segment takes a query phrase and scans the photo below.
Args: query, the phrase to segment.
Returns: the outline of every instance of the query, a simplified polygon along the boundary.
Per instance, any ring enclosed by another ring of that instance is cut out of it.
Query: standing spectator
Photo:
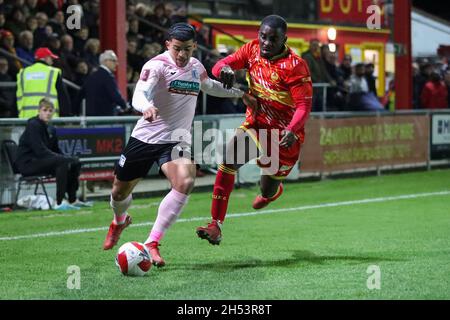
[[[117,106],[120,106],[124,110],[128,109],[127,103],[121,95],[118,88],[113,72],[117,71],[118,59],[115,53],[111,50],[108,50],[100,55],[100,67],[86,79],[78,98],[76,106],[79,106],[82,99],[86,98],[86,116],[112,116],[117,115]]]
[[[425,85],[421,94],[421,104],[423,108],[430,109],[443,109],[448,107],[448,89],[441,76],[437,69],[431,73],[429,81]]]
[[[91,38],[89,39],[88,39],[85,45],[83,54],[82,55],[83,59],[87,62],[90,68],[90,70],[96,70],[99,66],[100,41],[97,39]]]
[[[0,32],[1,44],[1,48],[8,52],[13,56],[17,55],[15,47],[14,48],[15,40],[14,36],[10,31],[6,30],[1,30]],[[19,71],[22,67],[22,63],[17,59],[15,59],[10,56],[6,56],[7,59],[9,64],[9,75],[14,79]],[[0,53],[0,57],[4,55]]]
[[[75,70],[73,74],[73,82],[81,88],[84,84],[88,76],[89,72],[89,68],[87,63],[84,60],[80,59],[75,63]],[[68,89],[70,96],[73,109],[72,112],[73,114],[78,115],[83,114],[82,109],[81,111],[81,106],[78,101],[79,90],[69,87]]]
[[[448,108],[450,108],[450,69],[447,69],[447,70],[444,75],[444,81],[447,87],[448,97]]]
[[[81,57],[83,53],[86,43],[89,38],[89,30],[87,26],[81,26],[81,29],[76,32],[73,36],[74,44],[74,51],[77,56]]]
[[[311,75],[312,82],[316,84],[319,83],[330,83],[331,79],[327,72],[321,55],[320,44],[319,40],[313,38],[310,42],[310,46],[309,50],[304,53],[302,57],[308,64]],[[323,103],[324,105],[323,96],[323,87],[318,90],[314,89],[313,104],[313,111],[323,111]]]
[[[0,117],[2,118],[17,117],[17,110],[16,101],[15,88],[11,87],[0,87]],[[14,82],[13,78],[8,74],[8,61],[5,57],[0,57],[0,83],[5,82]]]
[[[415,109],[420,109],[425,107],[421,104],[421,96],[426,83],[430,80],[431,73],[433,72],[433,65],[427,61],[423,61],[419,66],[420,72],[415,78],[414,76],[413,83],[414,86],[413,91],[413,95],[414,105]]]
[[[347,55],[349,54],[345,55],[343,60],[339,68],[344,79],[344,81],[349,81],[352,75],[352,59],[351,55]]]
[[[21,69],[17,77],[17,99],[19,118],[30,118],[37,115],[39,108],[39,101],[46,96],[55,106],[55,114],[61,116],[66,116],[70,115],[71,111],[70,103],[67,92],[62,80],[61,70],[57,68],[53,67],[54,59],[60,58],[55,55],[47,48],[38,48],[35,53],[36,62],[31,66]]]
[[[19,44],[16,48],[16,52],[18,57],[22,59],[26,60],[31,63],[30,64],[34,63],[34,52],[33,47],[34,40],[33,35],[31,31],[25,30],[20,33],[19,38]]]
[[[371,92],[376,96],[377,96],[376,79],[374,75],[374,64],[372,63],[367,63],[365,67],[365,74],[366,80],[368,84],[369,90],[369,92]]]
[[[61,43],[61,65],[63,73],[64,78],[67,78],[72,80],[74,79],[73,72],[76,68],[77,63],[78,59],[73,50],[74,49],[73,38],[68,34],[62,36],[60,41]]]
[[[35,45],[36,47],[40,47],[44,45],[47,41],[49,36],[52,32],[52,28],[47,25],[48,21],[48,15],[42,12],[38,12],[36,15],[37,23],[37,27],[34,32],[34,39]]]

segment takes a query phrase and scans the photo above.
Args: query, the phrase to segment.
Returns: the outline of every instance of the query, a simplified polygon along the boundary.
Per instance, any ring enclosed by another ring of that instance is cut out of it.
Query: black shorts
[[[158,144],[151,144],[145,143],[131,136],[115,167],[115,174],[118,180],[123,181],[131,181],[136,179],[145,177],[155,162],[161,167],[165,163],[172,161],[174,148],[179,157],[190,157],[190,153],[189,148],[181,148],[178,143]]]

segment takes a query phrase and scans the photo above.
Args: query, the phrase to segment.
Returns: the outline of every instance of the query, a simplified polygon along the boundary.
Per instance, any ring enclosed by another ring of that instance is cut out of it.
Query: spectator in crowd
[[[420,109],[424,107],[421,103],[421,97],[423,89],[425,85],[430,79],[431,74],[433,70],[433,65],[428,61],[423,61],[423,62],[419,64],[419,68],[420,72],[417,76],[413,78],[413,100],[414,108],[416,109]]]
[[[89,67],[87,63],[82,59],[78,59],[75,63],[75,68],[72,74],[72,80],[75,84],[81,88],[84,84],[89,74]],[[84,114],[81,109],[83,107],[77,105],[78,101],[79,90],[74,89],[76,88],[69,87],[68,90],[70,96],[72,108],[73,108],[72,113],[76,115]]]
[[[331,83],[331,78],[327,72],[321,54],[320,42],[316,39],[312,39],[310,42],[310,46],[309,50],[303,53],[302,57],[307,63],[309,67],[311,75],[312,82],[316,84],[323,83]],[[323,99],[323,88],[318,89],[314,87],[313,100],[313,111],[322,111],[324,102]]]
[[[53,32],[57,34],[59,38],[60,37],[65,34],[67,33],[67,31],[65,21],[65,17],[63,11],[57,11],[51,20],[49,20],[49,24],[52,28]]]
[[[56,116],[67,116],[71,115],[71,109],[70,102],[67,91],[63,83],[62,78],[61,69],[53,67],[54,59],[60,58],[54,54],[48,48],[44,47],[36,50],[35,55],[36,62],[32,65],[20,70],[17,79],[17,99],[19,118],[30,118],[37,115],[39,108],[39,102],[43,97],[47,97],[54,104]]]
[[[450,67],[444,74],[444,81],[447,87],[448,97],[448,108],[450,108]]]
[[[37,27],[34,32],[34,42],[36,47],[40,47],[45,45],[48,41],[48,37],[52,34],[52,30],[51,26],[48,25],[48,17],[45,13],[41,12],[40,12],[36,14],[37,23]]]
[[[28,17],[36,15],[38,13],[38,9],[37,4],[38,6],[38,0],[26,0],[25,6],[23,8],[24,13],[26,17]]]
[[[89,38],[89,28],[86,26],[81,26],[80,30],[79,30],[73,35],[74,45],[74,51],[77,56],[82,56],[86,43]]]
[[[351,79],[350,98],[349,105],[353,111],[379,111],[384,110],[384,108],[378,99],[374,94],[369,91],[369,87],[365,75],[365,65],[362,63],[360,63],[355,66],[355,72]]]
[[[6,20],[4,12],[0,11],[0,30],[5,28]]]
[[[4,56],[7,58],[9,65],[9,75],[14,79],[19,71],[22,67],[22,63],[17,59],[12,58],[12,56],[17,56],[17,54],[16,50],[14,46],[15,44],[15,40],[14,36],[10,31],[6,30],[1,30],[0,32],[1,44],[1,48],[10,53],[10,55],[8,56],[1,53],[0,52],[0,56]]]
[[[441,109],[448,108],[448,89],[440,74],[438,70],[433,70],[430,75],[430,79],[425,85],[422,91],[421,96],[421,104],[423,108],[430,109]]]
[[[352,59],[351,55],[347,55],[349,54],[345,55],[343,60],[340,66],[339,65],[339,69],[344,79],[344,81],[349,81],[352,75]]]
[[[83,98],[86,98],[86,115],[91,116],[113,116],[118,114],[117,106],[121,107],[123,111],[127,111],[129,108],[126,102],[120,94],[113,72],[115,72],[118,64],[118,59],[115,53],[111,50],[107,50],[100,55],[100,67],[86,79],[78,98],[77,103],[78,108]]]
[[[171,25],[171,21],[169,17],[166,15],[165,3],[160,3],[156,5],[154,9],[154,13],[148,17],[148,20],[153,23],[163,28],[168,29]],[[152,36],[153,40],[163,45],[165,40],[165,34],[161,30],[154,28],[153,30],[153,34]]]
[[[61,54],[60,61],[63,74],[64,78],[68,78],[70,80],[74,80],[74,71],[76,67],[78,59],[73,50],[74,49],[73,38],[68,34],[62,36],[60,40],[61,46],[60,50]]]
[[[80,207],[89,205],[82,202],[77,199],[77,192],[79,185],[79,179],[81,164],[78,158],[63,155],[58,146],[58,141],[56,135],[56,129],[48,123],[51,121],[55,109],[51,101],[45,98],[40,100],[38,115],[28,120],[25,130],[20,138],[15,164],[22,175],[27,176],[50,174],[56,176],[56,203],[55,210],[76,210]],[[68,201],[64,199],[67,192]]]
[[[24,30],[26,29],[26,19],[22,9],[19,7],[15,7],[12,12],[11,14],[11,18],[6,22],[5,27],[8,30],[12,32],[15,38],[18,38],[20,33]]]
[[[141,47],[141,43],[142,45],[144,41],[144,36],[140,33],[139,32],[139,21],[135,16],[131,18],[130,18],[128,22],[129,28],[128,27],[127,37],[128,41],[133,40],[137,42],[138,47]]]
[[[90,68],[90,70],[94,70],[95,71],[99,66],[100,41],[99,40],[94,38],[89,38],[91,39],[88,39],[85,45],[83,55],[82,54],[83,59],[87,62]]]
[[[0,87],[0,118],[8,118],[17,117],[17,111],[16,100],[15,87]],[[7,82],[14,82],[13,78],[8,74],[8,60],[4,57],[0,57],[0,83]]]
[[[59,1],[60,0],[40,0],[38,6],[40,11],[44,12],[48,17],[53,17],[58,10],[60,9]]]
[[[374,75],[374,64],[372,63],[367,63],[365,67],[365,75],[367,83],[368,83],[369,91],[370,92],[377,96],[376,79]]]
[[[33,46],[34,40],[33,35],[31,31],[25,30],[20,33],[19,38],[19,44],[16,48],[16,52],[18,57],[29,62],[30,62],[30,64],[34,63],[34,49],[33,51],[34,44]]]
[[[35,33],[35,32],[38,27],[38,22],[35,16],[31,16],[26,19],[26,30],[27,30],[33,33],[33,38]]]

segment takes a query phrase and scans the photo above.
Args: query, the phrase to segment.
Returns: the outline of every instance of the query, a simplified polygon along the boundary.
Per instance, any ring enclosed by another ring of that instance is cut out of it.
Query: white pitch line
[[[338,202],[304,206],[290,208],[272,209],[259,211],[240,213],[233,213],[227,214],[227,219],[234,218],[267,214],[310,210],[324,208],[346,206],[361,204],[373,203],[421,198],[428,197],[450,195],[450,191],[440,191],[442,192],[424,193],[395,196],[376,198],[372,198],[357,200]],[[0,237],[0,241],[6,241],[28,239],[67,235],[101,231],[105,231],[109,229],[109,227],[96,227],[98,228],[76,229],[33,234],[5,237]],[[208,220],[209,217],[192,217],[194,218],[178,219],[177,223],[200,221]],[[154,222],[147,222],[145,223],[133,224],[129,227],[137,227],[152,226]]]

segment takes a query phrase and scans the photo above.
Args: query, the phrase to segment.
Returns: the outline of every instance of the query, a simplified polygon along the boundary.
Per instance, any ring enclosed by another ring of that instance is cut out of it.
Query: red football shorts
[[[301,148],[302,141],[298,139],[294,142],[292,146],[288,148],[279,147],[280,137],[282,132],[278,129],[268,128],[264,127],[246,120],[239,128],[243,130],[250,136],[257,146],[261,156],[257,159],[257,163],[263,170],[264,174],[268,175],[277,180],[284,180],[289,174],[298,160]]]

